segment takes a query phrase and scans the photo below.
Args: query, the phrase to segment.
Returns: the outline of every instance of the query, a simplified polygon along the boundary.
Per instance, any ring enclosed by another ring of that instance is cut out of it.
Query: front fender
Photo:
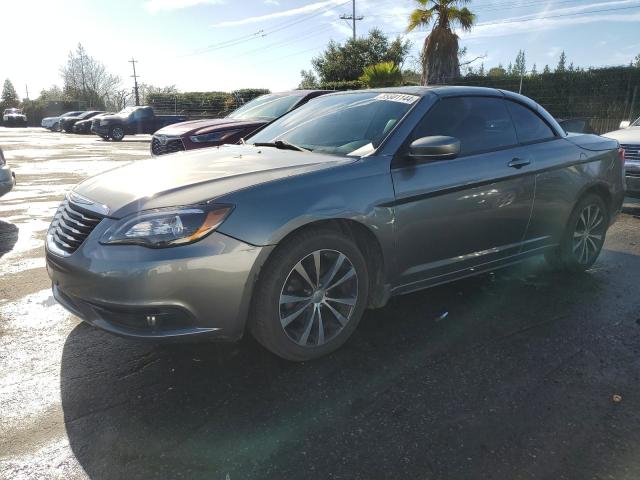
[[[254,186],[220,197],[216,201],[233,204],[234,211],[218,230],[222,233],[256,246],[276,245],[295,230],[319,221],[340,219],[354,221],[363,225],[377,237],[386,258],[392,258],[394,239],[394,209],[383,205],[390,203],[395,198],[390,175],[390,157],[367,157],[352,163],[282,179]]]

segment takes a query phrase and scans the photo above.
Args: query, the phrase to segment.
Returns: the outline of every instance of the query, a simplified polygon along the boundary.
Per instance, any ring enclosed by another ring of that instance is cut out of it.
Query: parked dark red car
[[[286,92],[268,94],[255,98],[223,118],[194,120],[173,124],[158,130],[153,136],[151,144],[151,153],[155,156],[187,150],[237,143],[240,139],[244,137],[288,112],[302,105],[311,99],[329,92],[322,90],[297,90]]]

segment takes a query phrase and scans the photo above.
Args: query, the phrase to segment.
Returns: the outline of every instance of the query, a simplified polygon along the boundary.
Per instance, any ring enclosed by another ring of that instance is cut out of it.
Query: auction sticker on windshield
[[[376,100],[380,100],[393,101],[407,104],[411,104],[415,102],[418,98],[417,96],[413,95],[394,93],[382,93],[375,97]]]

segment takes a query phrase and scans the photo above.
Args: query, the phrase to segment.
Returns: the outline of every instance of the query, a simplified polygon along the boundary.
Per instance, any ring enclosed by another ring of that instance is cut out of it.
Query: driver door
[[[467,96],[442,98],[425,115],[394,160],[391,173],[396,196],[398,287],[419,288],[425,283],[437,283],[468,274],[478,268],[488,268],[519,253],[525,235],[533,204],[535,180],[527,153],[518,143],[514,127],[504,100],[500,97]],[[443,135],[459,138],[461,145],[459,157],[446,160],[417,161],[408,157],[408,145],[416,138]]]

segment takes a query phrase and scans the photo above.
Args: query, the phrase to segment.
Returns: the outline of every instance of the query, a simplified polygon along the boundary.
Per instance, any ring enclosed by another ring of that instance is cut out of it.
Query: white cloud
[[[328,0],[324,1],[318,2],[299,7],[290,9],[263,15],[244,18],[239,20],[224,21],[213,25],[215,27],[230,27],[261,22],[278,18],[294,16],[306,13],[311,13],[325,7],[336,5],[344,2],[344,0]]]
[[[528,21],[486,25],[477,25],[470,33],[458,32],[463,39],[468,39],[498,37],[519,34],[523,34],[536,33],[543,30],[548,30],[592,23],[614,22],[621,23],[632,23],[640,21],[640,11],[635,13],[603,15],[598,13],[591,15],[586,15],[574,17],[568,17],[541,19],[534,19]]]
[[[226,0],[149,0],[145,2],[144,7],[149,11],[153,13],[160,11],[167,11],[191,7],[202,4],[215,5],[224,4]]]
[[[262,2],[266,5],[280,6],[280,2],[277,0],[265,0]]]

